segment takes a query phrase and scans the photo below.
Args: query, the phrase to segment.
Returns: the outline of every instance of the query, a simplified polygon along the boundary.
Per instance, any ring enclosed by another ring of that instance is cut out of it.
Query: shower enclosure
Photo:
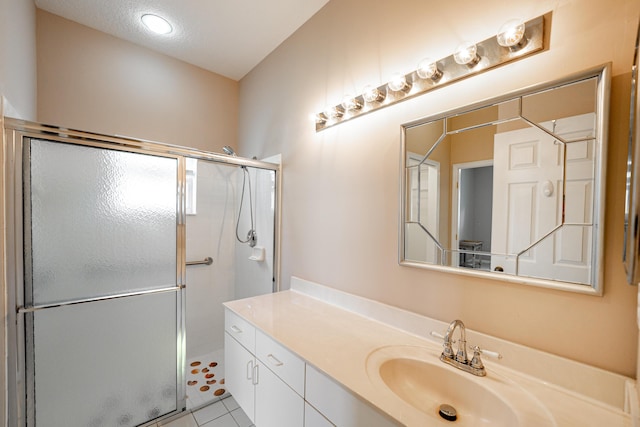
[[[4,175],[6,242],[7,372],[9,426],[142,426],[224,397],[223,316],[222,301],[275,291],[278,285],[276,228],[279,165],[137,140],[110,137],[5,118],[4,135]],[[255,230],[255,247],[238,242],[236,230]],[[242,179],[251,178],[254,191],[242,191]],[[242,200],[250,200],[252,207],[241,209]]]
[[[186,349],[187,365],[187,409],[199,407],[226,395],[226,388],[219,381],[224,378],[224,313],[221,308],[224,301],[272,292],[275,287],[273,269],[276,174],[273,170],[223,164],[201,159],[187,164],[186,258],[193,263],[187,267],[187,288],[186,311],[187,335]],[[246,238],[250,229],[255,236],[256,245],[252,248]],[[213,260],[212,264],[207,264],[209,257]]]

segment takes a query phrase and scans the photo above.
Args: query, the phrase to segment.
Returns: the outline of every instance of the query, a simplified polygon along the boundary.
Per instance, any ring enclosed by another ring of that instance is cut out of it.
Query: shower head
[[[231,156],[236,156],[236,154],[233,148],[232,147],[227,145],[228,146],[224,146],[223,149],[224,153]]]

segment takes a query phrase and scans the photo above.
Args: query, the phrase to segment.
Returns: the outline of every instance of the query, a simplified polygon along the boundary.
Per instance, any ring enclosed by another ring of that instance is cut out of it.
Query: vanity
[[[294,277],[291,281],[291,290],[225,303],[225,343],[226,383],[229,390],[257,427],[281,426],[442,426],[446,425],[537,426],[632,426],[631,416],[625,412],[625,388],[635,383],[629,378],[467,330],[467,343],[499,352],[504,356],[502,360],[483,359],[487,374],[483,377],[472,375],[440,361],[442,340],[431,336],[432,331],[444,334],[448,324]],[[457,421],[449,421],[438,413],[444,403],[457,409]]]

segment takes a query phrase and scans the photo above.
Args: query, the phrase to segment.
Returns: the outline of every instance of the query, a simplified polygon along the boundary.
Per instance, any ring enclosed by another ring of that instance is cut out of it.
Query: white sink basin
[[[371,381],[375,387],[381,387],[389,391],[389,399],[402,409],[397,412],[404,417],[401,421],[408,425],[437,425],[511,427],[555,426],[556,424],[544,406],[534,397],[504,375],[499,375],[487,368],[487,377],[477,377],[448,365],[439,360],[439,351],[435,348],[407,346],[391,346],[378,349],[371,353],[367,360],[367,372]],[[451,405],[457,411],[457,420],[453,422],[445,419],[438,413],[442,404]]]

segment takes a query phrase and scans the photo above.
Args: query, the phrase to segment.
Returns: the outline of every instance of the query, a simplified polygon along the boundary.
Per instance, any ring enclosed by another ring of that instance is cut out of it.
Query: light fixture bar
[[[467,64],[457,64],[453,54],[434,62],[438,71],[437,78],[425,78],[420,76],[418,71],[424,76],[423,70],[416,70],[405,75],[406,85],[400,90],[389,90],[389,84],[386,83],[376,88],[369,87],[363,94],[352,98],[362,105],[358,108],[344,109],[341,104],[329,108],[337,109],[343,114],[334,114],[318,113],[315,120],[317,132],[347,121],[360,116],[417,96],[432,90],[497,67],[543,51],[545,47],[544,27],[546,22],[550,22],[552,13],[550,12],[525,22],[525,36],[520,44],[512,46],[501,46],[495,36],[489,38],[476,44],[478,60]],[[372,93],[385,95],[373,97]],[[395,78],[390,84],[394,86]]]

